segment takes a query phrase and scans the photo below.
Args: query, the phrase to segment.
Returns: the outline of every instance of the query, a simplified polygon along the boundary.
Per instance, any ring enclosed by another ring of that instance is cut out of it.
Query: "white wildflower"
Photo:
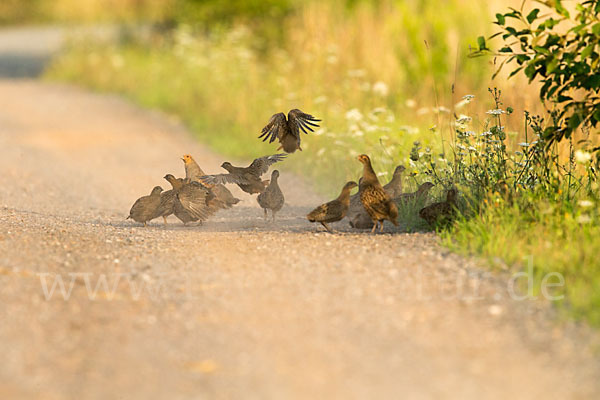
[[[411,108],[415,108],[417,103],[416,102],[414,99],[407,99],[405,103],[406,107]]]
[[[382,81],[378,81],[373,85],[372,90],[375,94],[382,97],[386,97],[389,93],[389,89],[388,85],[384,82]]]
[[[501,109],[492,109],[487,111],[486,114],[493,115],[499,115],[504,114],[507,112]]]
[[[321,104],[326,102],[327,101],[327,97],[323,95],[317,97],[312,101],[316,104]]]
[[[591,222],[591,220],[590,216],[586,214],[581,214],[583,215],[578,216],[576,220],[578,223],[583,224],[587,224]]]
[[[486,131],[481,134],[479,135],[482,137],[491,136],[494,134],[490,131]]]
[[[519,146],[524,147],[529,147],[531,144],[532,143],[522,142],[518,144]]]
[[[338,60],[338,58],[337,56],[332,54],[327,57],[326,60],[327,63],[332,65],[337,64]]]
[[[577,150],[574,155],[577,162],[581,164],[585,164],[589,162],[592,158],[592,154],[588,152],[581,150]]]
[[[380,171],[382,172],[378,172],[376,175],[379,177],[388,175],[388,172],[386,171]]]
[[[319,149],[316,154],[318,156],[316,157],[320,157],[323,156],[325,152],[325,147],[324,149],[323,147]]]
[[[470,147],[469,145],[468,150],[472,152],[476,152],[477,151],[475,147],[471,146]]]
[[[364,132],[360,130],[355,130],[352,135],[355,137],[362,137],[364,136]]]
[[[433,110],[439,113],[450,113],[451,110],[444,106],[440,106],[436,108]]]
[[[475,97],[475,95],[468,94],[462,97],[462,99],[466,101],[472,101]]]
[[[363,119],[363,115],[358,109],[354,108],[346,112],[345,117],[348,120],[357,122],[362,120]]]
[[[426,107],[421,107],[423,108],[419,108],[416,112],[417,115],[420,116],[426,114],[430,112],[430,109]]]
[[[583,208],[588,208],[594,206],[594,202],[593,202],[589,200],[580,200],[578,203],[579,206]]]
[[[457,124],[464,124],[468,123],[472,121],[472,118],[466,115],[461,114],[457,120],[456,121]]]

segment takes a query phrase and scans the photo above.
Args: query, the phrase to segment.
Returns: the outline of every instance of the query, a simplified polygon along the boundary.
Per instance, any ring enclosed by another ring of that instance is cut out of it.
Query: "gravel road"
[[[283,173],[281,182],[288,201],[277,224],[265,223],[254,198],[233,189],[243,201],[232,210],[219,213],[203,226],[184,227],[173,218],[166,228],[158,219],[146,229],[123,219],[133,201],[159,183],[166,172],[184,173],[179,156],[191,152],[209,172],[218,172],[222,158],[193,141],[184,129],[164,116],[139,109],[115,97],[90,94],[76,89],[28,81],[0,81],[0,184],[0,320],[0,398],[27,399],[375,398],[464,399],[599,398],[599,363],[591,349],[596,337],[584,328],[558,322],[546,302],[509,300],[506,273],[493,274],[439,247],[431,234],[372,235],[345,231],[337,236],[319,232],[301,217],[321,200],[299,178]],[[65,285],[66,301],[58,285],[50,292],[58,276]]]
[[[183,174],[182,154],[191,153],[209,173],[218,172],[222,158],[195,142],[179,124],[166,116],[139,109],[116,97],[86,93],[77,89],[24,80],[0,80],[0,322],[0,399],[298,399],[304,398],[377,399],[585,399],[600,398],[600,363],[598,359],[598,335],[572,323],[561,322],[547,302],[540,300],[515,301],[508,294],[509,272],[490,273],[472,260],[463,259],[438,246],[432,234],[370,234],[349,232],[342,223],[340,235],[329,235],[304,220],[303,215],[322,200],[298,177],[283,173],[280,181],[287,201],[277,224],[265,223],[254,198],[233,189],[242,202],[232,210],[220,212],[203,226],[184,227],[173,218],[166,228],[158,219],[145,229],[124,219],[133,201],[156,185],[169,186],[161,177],[166,173]]]

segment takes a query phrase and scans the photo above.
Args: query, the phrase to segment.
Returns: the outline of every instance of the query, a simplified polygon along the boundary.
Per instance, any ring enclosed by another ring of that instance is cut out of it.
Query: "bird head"
[[[172,174],[168,174],[163,177],[163,178],[169,182],[171,182],[175,180],[176,179]]]
[[[433,187],[434,187],[434,184],[430,182],[426,182],[422,184],[421,184],[418,189],[417,191],[421,193],[425,192],[429,190]]]
[[[357,183],[353,181],[349,181],[344,185],[344,189],[347,190],[351,190],[356,187],[358,187],[358,185]]]
[[[394,175],[395,176],[403,173],[406,169],[404,165],[399,165],[395,168]]]
[[[224,170],[230,171],[230,170],[232,166],[232,164],[228,162],[224,162],[223,164],[222,162],[221,168],[226,169]]]
[[[278,170],[273,170],[271,176],[271,180],[277,179],[278,178],[280,174]]]
[[[152,191],[151,194],[154,195],[160,194],[163,190],[164,189],[160,186],[155,186]]]
[[[368,155],[364,154],[362,154],[358,156],[357,159],[359,161],[363,164],[368,164],[370,163],[370,159]]]
[[[183,159],[184,164],[187,164],[185,165],[192,163],[194,161],[191,155],[187,154],[186,154],[182,156],[182,161]]]

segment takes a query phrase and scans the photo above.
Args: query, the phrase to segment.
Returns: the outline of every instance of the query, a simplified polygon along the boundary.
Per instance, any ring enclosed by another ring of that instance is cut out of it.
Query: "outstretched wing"
[[[262,129],[261,134],[258,138],[263,138],[263,142],[267,140],[271,143],[277,138],[281,139],[284,133],[287,128],[287,123],[286,119],[285,114],[281,113],[277,113],[272,116],[269,121],[267,125]]]
[[[299,130],[307,134],[307,130],[312,132],[314,131],[312,128],[320,126],[314,122],[320,122],[320,120],[316,118],[309,114],[307,114],[298,109],[291,109],[288,114],[288,123],[294,136],[299,137]]]
[[[191,182],[191,183],[184,185],[177,194],[177,197],[183,208],[192,216],[196,219],[203,220],[207,219],[210,213],[206,203],[208,192],[202,185],[196,182]]]
[[[209,185],[226,184],[248,184],[250,183],[244,176],[236,174],[218,174],[214,175],[206,175],[199,178],[201,182]]]
[[[262,175],[267,172],[270,166],[275,163],[284,160],[288,155],[284,153],[279,153],[277,154],[263,157],[255,159],[249,167],[247,168],[249,172],[256,176],[260,177]]]

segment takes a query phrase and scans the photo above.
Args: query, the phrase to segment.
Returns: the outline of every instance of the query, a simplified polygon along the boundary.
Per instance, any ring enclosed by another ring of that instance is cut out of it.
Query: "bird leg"
[[[384,221],[380,221],[380,233],[384,232],[383,231],[384,225]]]
[[[147,223],[145,221],[143,224],[144,227],[147,227]]]
[[[275,222],[275,218],[276,212],[272,210],[272,220],[273,224]]]
[[[321,224],[325,227],[328,232],[333,234],[334,233],[332,229],[324,222],[321,222]]]
[[[166,225],[168,225],[166,216],[163,216],[165,226]]]
[[[379,221],[375,221],[372,228],[371,233],[375,233],[376,229],[378,225]]]
[[[264,210],[264,218],[266,222],[268,219],[268,213],[266,208],[262,210]]]

